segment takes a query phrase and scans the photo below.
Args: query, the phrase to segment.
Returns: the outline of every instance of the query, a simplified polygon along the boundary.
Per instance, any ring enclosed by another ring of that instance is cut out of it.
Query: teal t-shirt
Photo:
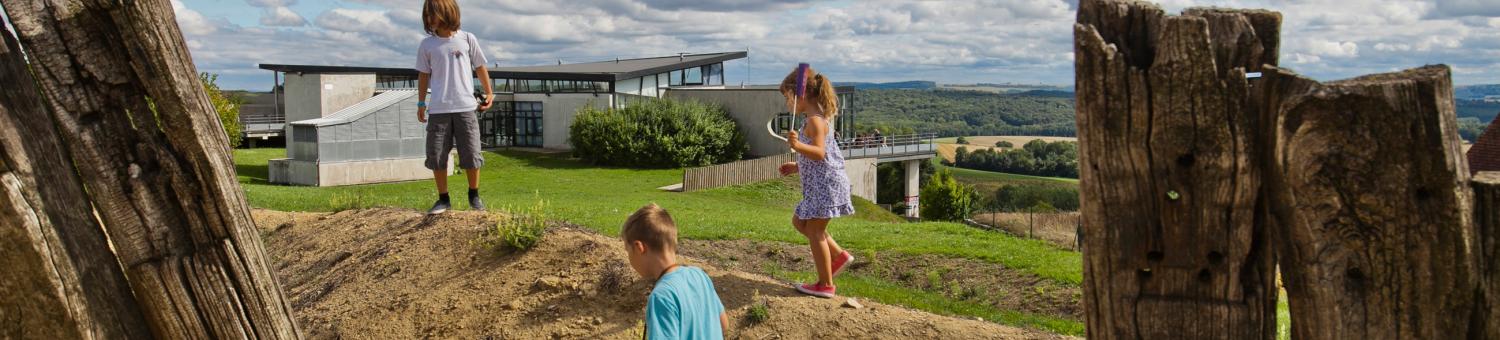
[[[724,309],[710,278],[704,271],[696,267],[682,266],[663,276],[656,284],[648,299],[646,314],[646,334],[648,339],[723,339],[723,330],[719,319]]]

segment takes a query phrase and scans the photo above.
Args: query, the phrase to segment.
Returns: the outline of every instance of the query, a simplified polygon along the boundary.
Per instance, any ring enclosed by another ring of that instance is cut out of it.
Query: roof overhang
[[[489,70],[490,77],[494,79],[554,80],[611,82],[695,67],[699,67],[747,57],[748,52],[736,52],[718,53],[710,57],[694,59],[672,64],[624,72],[548,72],[536,67],[518,67],[513,70],[502,68]],[[259,64],[260,69],[286,73],[311,74],[373,74],[385,76],[401,76],[416,77],[419,73],[413,68],[395,68],[348,66],[299,65],[283,64]]]

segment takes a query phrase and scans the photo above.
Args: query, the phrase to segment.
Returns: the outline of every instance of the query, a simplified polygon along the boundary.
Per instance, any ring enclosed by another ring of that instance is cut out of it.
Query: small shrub
[[[951,171],[944,169],[935,173],[930,181],[921,188],[919,206],[921,218],[939,221],[961,221],[966,218],[974,211],[978,204],[978,194],[971,186],[960,183],[953,177]]]
[[[649,168],[666,168],[703,166],[739,160],[748,149],[745,137],[722,106],[695,101],[679,101],[664,99],[649,99],[631,103],[621,109],[599,109],[589,105],[580,109],[570,129],[570,140],[576,156],[594,164]]]
[[[762,323],[770,319],[769,310],[769,300],[761,296],[758,290],[754,290],[752,297],[752,304],[750,307],[746,316],[751,325]]]
[[[352,210],[360,210],[375,207],[372,197],[363,191],[351,191],[349,192],[342,192],[337,194],[330,198],[328,202],[330,210],[334,212],[338,212]]]
[[[958,144],[962,144],[966,145],[970,143],[969,142],[966,137],[962,136],[958,136],[956,142]]]
[[[995,144],[996,147],[1007,148],[1013,148],[1014,146],[1012,142],[1002,140],[1001,141],[997,141]]]
[[[538,200],[536,204],[530,207],[509,211],[510,216],[497,222],[492,230],[484,239],[483,243],[486,247],[494,249],[504,249],[514,251],[521,251],[529,249],[536,245],[543,237],[547,228],[547,217],[544,211],[546,202]]]
[[[598,287],[600,293],[611,294],[619,291],[633,281],[633,275],[627,267],[625,263],[617,259],[613,259],[605,263],[600,272],[600,279]]]

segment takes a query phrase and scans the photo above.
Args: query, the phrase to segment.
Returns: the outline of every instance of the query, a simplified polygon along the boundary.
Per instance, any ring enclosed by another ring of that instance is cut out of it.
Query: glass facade
[[[840,109],[840,112],[835,122],[835,131],[855,131],[855,118],[858,110],[856,104],[854,91],[839,90],[837,95]],[[801,128],[800,116],[797,121],[794,121],[789,112],[782,112],[777,114],[773,124],[773,128],[778,131],[785,131],[795,127]],[[840,132],[840,138],[846,138],[849,136],[845,136]]]
[[[524,147],[541,147],[543,142],[542,135],[542,121],[543,103],[539,102],[507,101],[499,101],[491,109],[479,115],[482,147],[498,147],[517,146]]]

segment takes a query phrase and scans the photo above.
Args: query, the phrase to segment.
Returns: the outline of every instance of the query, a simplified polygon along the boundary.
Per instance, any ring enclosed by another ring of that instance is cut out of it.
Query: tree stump
[[[61,339],[118,339],[151,337],[116,258],[110,250],[105,234],[96,220],[72,162],[60,150],[64,148],[38,92],[30,85],[36,83],[26,67],[18,44],[8,29],[0,29],[0,84],[15,85],[0,92],[0,142],[0,227],[0,269],[0,307],[0,320],[7,320],[0,328],[0,337],[12,339],[46,338]]]
[[[1079,134],[1085,277],[1084,299],[1089,339],[1269,339],[1275,335],[1275,307],[1274,260],[1260,211],[1262,140],[1256,132],[1262,128],[1256,90],[1244,74],[1275,64],[1281,15],[1275,12],[1197,9],[1172,17],[1149,3],[1105,0],[1081,1],[1075,33],[1077,120]]]
[[[0,0],[27,52],[65,148],[54,150],[71,156],[129,280],[129,284],[150,329],[158,338],[298,338],[295,325],[250,216],[249,207],[234,174],[226,136],[202,88],[168,0],[113,1],[109,0],[52,1],[38,0]],[[25,68],[10,60],[0,60],[8,68]]]
[[[1397,73],[1374,75],[1320,85],[1280,70],[1270,71],[1271,82],[1284,85],[1278,107],[1271,107],[1276,124],[1268,130],[1274,143],[1267,176],[1270,211],[1275,222],[1280,266],[1290,302],[1294,339],[1461,339],[1469,332],[1479,277],[1475,251],[1468,172],[1457,133],[1449,69],[1444,66],[1430,66]]]

